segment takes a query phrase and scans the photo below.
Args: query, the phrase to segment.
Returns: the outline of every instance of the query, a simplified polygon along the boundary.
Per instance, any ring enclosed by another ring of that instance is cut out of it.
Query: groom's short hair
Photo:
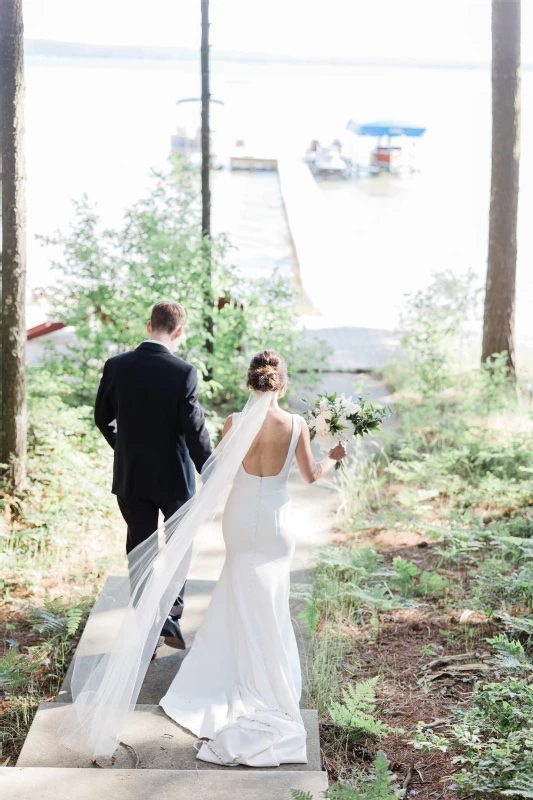
[[[153,331],[163,331],[169,334],[173,334],[177,329],[185,324],[186,318],[186,314],[182,305],[176,301],[171,301],[163,300],[157,302],[152,309],[150,321],[151,325]]]

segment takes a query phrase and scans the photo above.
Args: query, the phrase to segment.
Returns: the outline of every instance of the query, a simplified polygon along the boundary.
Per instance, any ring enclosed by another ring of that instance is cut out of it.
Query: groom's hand
[[[184,431],[188,450],[197,471],[201,473],[202,468],[212,452],[210,438],[205,425],[205,420],[203,412],[198,401],[198,391],[197,370],[192,366],[185,379],[184,388],[179,405],[179,413],[182,430]]]

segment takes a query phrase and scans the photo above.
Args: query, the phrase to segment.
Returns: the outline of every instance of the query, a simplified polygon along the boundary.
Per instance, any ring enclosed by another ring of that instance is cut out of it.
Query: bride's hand
[[[341,442],[329,451],[329,457],[337,462],[342,460],[347,454],[347,446],[345,442]]]

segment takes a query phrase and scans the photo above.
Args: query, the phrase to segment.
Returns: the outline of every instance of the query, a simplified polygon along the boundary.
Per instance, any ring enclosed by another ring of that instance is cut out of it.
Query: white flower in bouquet
[[[314,432],[315,430],[314,438],[321,447],[330,450],[334,445],[334,441],[330,431],[330,424],[331,412],[328,410],[324,410],[314,417],[313,422]]]
[[[344,400],[343,408],[344,414],[348,417],[358,414],[361,410],[360,404],[353,401],[352,398],[345,398],[343,394],[343,402]]]
[[[355,429],[353,424],[350,419],[347,418],[347,414],[346,409],[343,408],[344,414],[338,417],[338,425],[342,426],[342,430],[338,431],[339,441],[351,442],[355,440]]]

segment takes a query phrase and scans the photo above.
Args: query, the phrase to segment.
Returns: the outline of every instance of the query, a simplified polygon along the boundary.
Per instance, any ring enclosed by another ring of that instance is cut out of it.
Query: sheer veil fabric
[[[93,759],[112,756],[119,743],[129,716],[134,708],[163,624],[187,576],[193,555],[195,537],[202,525],[212,520],[224,502],[245,456],[262,426],[273,398],[273,392],[252,394],[244,408],[201,472],[203,480],[200,490],[165,523],[163,532],[159,530],[129,554],[130,580],[121,582],[117,590],[100,597],[99,610],[105,616],[107,639],[97,653],[92,652],[91,643],[79,646],[75,655],[72,680],[73,702],[61,726],[60,737],[64,745]]]

